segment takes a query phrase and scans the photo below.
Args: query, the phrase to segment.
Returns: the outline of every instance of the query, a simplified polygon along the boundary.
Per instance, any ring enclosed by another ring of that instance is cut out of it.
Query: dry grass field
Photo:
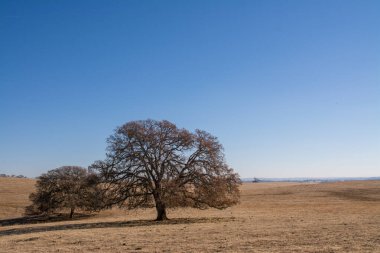
[[[15,178],[0,178],[0,219],[10,218],[14,218],[22,216],[24,211],[24,207],[29,204],[28,197],[30,193],[34,191],[35,180],[31,179]]]
[[[324,183],[309,184],[305,183],[245,183],[242,187],[242,197],[240,205],[224,210],[215,210],[211,209],[203,211],[190,209],[169,210],[169,221],[161,222],[150,221],[155,218],[154,210],[140,210],[129,212],[117,209],[104,211],[92,216],[71,221],[64,221],[34,224],[0,226],[0,252],[207,252],[380,252],[380,181],[358,181],[354,182]],[[33,180],[11,179],[0,179],[0,219],[14,218],[22,213],[22,207],[28,204],[27,196],[33,187]]]

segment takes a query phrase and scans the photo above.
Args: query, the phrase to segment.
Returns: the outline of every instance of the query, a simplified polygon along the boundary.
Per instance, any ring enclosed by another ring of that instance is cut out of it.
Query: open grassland
[[[107,210],[90,217],[75,220],[44,223],[7,226],[0,226],[0,252],[171,252],[380,252],[380,181],[357,181],[349,182],[311,184],[303,183],[245,183],[242,187],[242,197],[240,205],[224,210],[205,210],[183,209],[169,210],[169,221],[161,222],[154,222],[155,212],[151,209],[131,211],[127,212],[119,209]],[[20,214],[19,209],[28,204],[27,196],[34,184],[30,181],[18,179],[4,188],[4,179],[0,179],[0,211],[1,219],[10,218]],[[11,204],[13,209],[8,209]],[[8,210],[19,210],[14,212]]]
[[[0,178],[0,219],[11,218],[19,217],[23,215],[24,209],[25,206],[29,205],[29,201],[28,197],[30,193],[34,191],[35,184],[35,180],[31,179],[17,178]]]

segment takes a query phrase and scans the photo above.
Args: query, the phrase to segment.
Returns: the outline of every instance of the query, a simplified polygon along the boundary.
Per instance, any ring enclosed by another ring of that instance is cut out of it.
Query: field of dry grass
[[[29,201],[28,197],[30,192],[34,191],[35,180],[31,179],[13,178],[0,178],[0,219],[20,217],[24,211],[24,206],[29,205]]]
[[[242,197],[240,205],[224,210],[215,210],[211,209],[203,211],[190,209],[169,210],[169,221],[161,222],[150,221],[155,218],[154,210],[140,210],[129,212],[117,209],[105,211],[90,217],[69,221],[7,226],[0,226],[0,252],[171,252],[380,252],[380,181],[359,181],[353,182],[309,184],[297,183],[247,183],[242,186]],[[0,219],[12,218],[20,214],[23,205],[27,205],[27,195],[33,187],[33,181],[14,179],[21,181],[7,182],[0,180]]]

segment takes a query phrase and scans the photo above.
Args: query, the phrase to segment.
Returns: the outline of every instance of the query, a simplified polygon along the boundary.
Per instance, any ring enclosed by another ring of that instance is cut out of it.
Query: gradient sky
[[[105,158],[106,139],[117,126],[132,120],[147,119],[165,119],[190,130],[198,128],[216,135],[224,146],[227,162],[243,177],[291,177],[380,176],[380,1],[317,0],[261,1],[163,1],[27,1],[1,0],[0,5],[0,173],[21,174],[32,177],[63,165],[89,166],[93,161]]]

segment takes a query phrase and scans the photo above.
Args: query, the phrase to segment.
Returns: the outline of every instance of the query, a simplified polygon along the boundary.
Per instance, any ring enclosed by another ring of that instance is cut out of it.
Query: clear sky
[[[0,173],[19,174],[33,177],[63,165],[89,166],[93,161],[105,158],[106,139],[116,127],[131,120],[146,119],[165,119],[190,130],[198,128],[216,135],[224,146],[227,162],[243,177],[291,177],[380,176],[380,1],[317,0],[209,1],[139,1],[29,1],[1,0],[0,5]]]

